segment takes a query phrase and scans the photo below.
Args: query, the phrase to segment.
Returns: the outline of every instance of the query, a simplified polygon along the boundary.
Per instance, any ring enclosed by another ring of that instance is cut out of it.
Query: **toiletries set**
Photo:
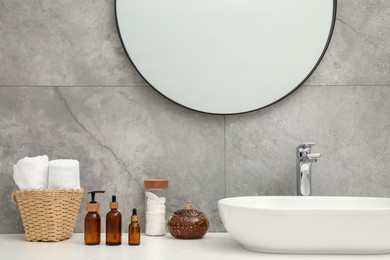
[[[79,205],[83,191],[80,187],[80,179],[79,162],[76,160],[62,159],[49,161],[48,155],[33,157],[26,157],[18,161],[13,167],[14,172],[13,177],[20,190],[28,190],[40,192],[44,190],[57,192],[57,190],[73,190],[80,194],[80,199],[73,202]],[[168,179],[144,179],[145,197],[145,218],[146,222],[145,230],[145,234],[149,236],[163,236],[167,233],[166,210],[165,204],[167,195],[168,183]],[[186,204],[184,209],[174,212],[168,222],[169,231],[173,237],[181,239],[194,239],[201,238],[206,234],[209,224],[206,215],[199,211],[192,209],[191,204]],[[86,245],[98,245],[101,241],[101,218],[99,214],[100,206],[96,199],[96,194],[105,192],[103,191],[92,191],[87,193],[91,195],[91,200],[87,205],[87,213],[85,217],[84,230],[84,241]],[[110,210],[106,216],[106,245],[114,246],[121,245],[122,239],[122,218],[121,214],[118,210],[119,205],[114,194],[110,203]],[[128,229],[128,245],[140,245],[141,232],[138,220],[137,210],[134,208],[132,214],[130,223]],[[70,238],[73,230],[77,214],[73,218],[73,224],[69,233],[54,238],[38,237],[30,235],[33,231],[25,234],[28,241],[59,241],[65,239]],[[16,192],[16,198],[22,199],[20,194]],[[41,231],[36,230],[36,233]]]
[[[84,243],[87,245],[96,245],[100,244],[101,238],[101,218],[99,214],[99,203],[95,199],[96,193],[104,193],[104,191],[92,191],[87,193],[91,195],[91,201],[87,205],[87,209],[88,213],[85,217],[84,230]],[[106,215],[106,245],[114,246],[117,245],[121,245],[122,237],[122,218],[121,214],[118,210],[119,204],[116,200],[116,196],[114,194],[110,203],[110,211]],[[133,211],[133,215],[131,217],[131,222],[129,226],[128,243],[130,245],[140,245],[140,226],[138,222],[138,218],[136,209],[134,207]]]

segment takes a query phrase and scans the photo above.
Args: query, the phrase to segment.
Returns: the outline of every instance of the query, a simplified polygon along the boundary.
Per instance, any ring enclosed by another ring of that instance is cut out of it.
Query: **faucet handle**
[[[310,148],[316,144],[313,142],[305,142],[301,144],[296,148],[301,148],[305,149],[306,148]]]
[[[296,148],[296,156],[299,158],[303,156],[311,153],[311,149],[314,144],[315,146],[315,143],[313,142],[305,142],[301,144]]]

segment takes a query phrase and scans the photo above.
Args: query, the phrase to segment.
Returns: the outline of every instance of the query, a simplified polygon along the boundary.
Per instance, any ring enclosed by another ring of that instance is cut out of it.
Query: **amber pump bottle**
[[[140,235],[141,237],[140,230],[140,226],[138,222],[138,220],[137,211],[135,207],[133,210],[133,213],[131,217],[131,222],[129,226],[128,235],[128,244],[131,245],[139,245],[140,243]]]
[[[99,209],[99,205],[100,204],[95,201],[95,194],[98,193],[104,193],[104,191],[92,191],[87,193],[92,195],[91,196],[91,200],[87,205],[87,209],[88,213],[85,217],[84,234],[84,241],[86,245],[96,245],[100,244],[101,228],[101,219],[99,213],[98,214]]]
[[[111,210],[107,213],[106,218],[106,245],[121,245],[121,237],[122,233],[121,228],[122,219],[121,214],[117,209],[118,209],[118,202],[116,201],[116,197],[114,194],[112,197],[112,201],[110,202],[110,206]]]

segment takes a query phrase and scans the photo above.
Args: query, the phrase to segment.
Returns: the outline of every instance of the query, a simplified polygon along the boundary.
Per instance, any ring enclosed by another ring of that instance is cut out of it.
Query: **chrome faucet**
[[[297,160],[296,158],[297,176],[297,196],[311,196],[311,164],[316,162],[321,155],[318,153],[311,153],[311,149],[314,143],[308,142],[300,145],[296,148],[296,152]]]

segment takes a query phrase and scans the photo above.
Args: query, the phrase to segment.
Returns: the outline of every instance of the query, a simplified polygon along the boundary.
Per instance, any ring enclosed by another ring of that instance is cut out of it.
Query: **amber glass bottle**
[[[116,197],[114,194],[112,197],[112,201],[110,205],[111,210],[107,213],[106,218],[106,245],[120,245],[121,243],[121,236],[122,235],[121,226],[122,220],[121,213],[117,210],[118,206],[118,202],[116,201]]]
[[[99,213],[97,211],[95,212],[88,212],[85,218],[85,227],[84,236],[85,244],[88,245],[96,245],[100,244],[100,239],[101,221]]]
[[[133,213],[131,217],[131,222],[129,226],[128,235],[128,244],[131,245],[139,245],[140,243],[140,235],[141,237],[140,230],[140,226],[138,222],[137,210],[134,207],[133,212]]]
[[[92,199],[87,205],[87,209],[88,213],[85,217],[84,234],[84,241],[86,245],[96,245],[100,244],[101,228],[101,219],[99,213],[98,214],[99,209],[99,205],[95,200],[95,193],[104,193],[104,191],[92,191],[87,194],[91,194]]]

